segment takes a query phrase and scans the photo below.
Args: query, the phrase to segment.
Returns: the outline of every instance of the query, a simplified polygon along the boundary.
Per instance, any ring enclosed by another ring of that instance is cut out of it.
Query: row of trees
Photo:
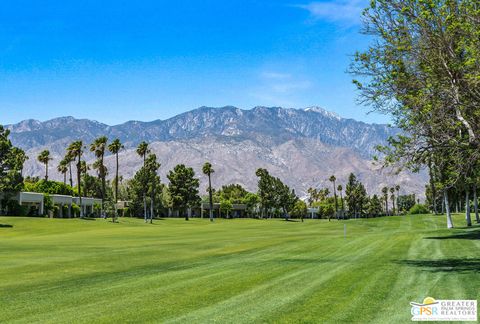
[[[404,0],[373,0],[363,14],[365,34],[369,35],[373,43],[368,49],[355,55],[351,71],[357,78],[354,82],[360,91],[360,101],[370,106],[373,110],[391,116],[394,124],[404,130],[401,134],[390,139],[388,146],[380,148],[385,165],[417,171],[426,166],[430,175],[429,188],[427,193],[432,210],[436,213],[443,211],[447,214],[447,228],[454,227],[451,216],[452,202],[456,205],[460,202],[464,205],[466,224],[472,226],[470,211],[472,202],[478,216],[477,189],[480,178],[480,90],[480,7],[477,0],[436,0],[432,1]],[[459,194],[465,198],[459,200]]]
[[[342,184],[336,184],[337,180],[333,174],[329,179],[333,187],[333,196],[328,188],[319,189],[313,188],[308,188],[308,200],[309,206],[318,208],[320,215],[327,218],[336,217],[337,219],[351,217],[351,218],[368,217],[377,217],[381,215],[397,215],[408,212],[416,203],[414,195],[400,195],[400,186],[386,187],[382,187],[382,195],[378,195],[368,196],[366,189],[362,182],[352,173],[349,175],[347,183],[345,187],[345,198],[344,195],[344,189]],[[391,201],[392,208],[389,208],[389,201]]]

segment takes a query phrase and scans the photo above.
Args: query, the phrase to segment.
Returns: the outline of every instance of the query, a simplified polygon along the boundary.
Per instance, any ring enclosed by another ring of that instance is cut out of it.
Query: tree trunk
[[[154,211],[154,198],[155,192],[152,188],[152,194],[150,208],[150,221],[151,225],[153,223]]]
[[[80,209],[80,218],[83,218],[84,216],[82,200],[81,185],[81,156],[79,155],[78,159],[77,172],[78,190],[79,199]]]
[[[470,205],[470,199],[469,195],[470,191],[468,185],[466,189],[465,202],[465,213],[467,226],[472,226],[471,218]]]
[[[144,222],[147,223],[147,206],[146,199],[146,195],[144,192],[143,197],[144,213]]]
[[[477,188],[477,186],[475,185],[473,186],[474,200],[474,208],[476,220],[477,223],[480,223],[479,213],[478,208]]]
[[[213,198],[212,193],[211,180],[211,176],[212,175],[208,174],[209,184],[209,217],[211,222],[213,222]]]
[[[48,181],[48,160],[45,165],[45,181]]]
[[[72,171],[71,162],[69,162],[69,175],[70,185],[73,189],[73,182]]]
[[[106,190],[106,176],[105,172],[104,159],[102,154],[101,161],[101,165],[100,167],[102,168],[101,173],[102,191],[102,195],[101,200],[102,198],[101,205],[101,209],[102,217],[104,217],[105,213],[105,209],[104,205]]]
[[[452,228],[454,227],[450,211],[448,195],[448,191],[449,190],[445,189],[444,196],[445,208],[447,219],[447,228],[451,229]]]

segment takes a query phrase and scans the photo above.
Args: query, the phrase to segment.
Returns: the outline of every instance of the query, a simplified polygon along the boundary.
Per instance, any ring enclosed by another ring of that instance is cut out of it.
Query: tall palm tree
[[[336,178],[333,174],[331,177],[330,175],[329,181],[332,182],[334,191],[335,207],[335,212],[337,219],[339,218],[338,213],[338,205],[336,189]]]
[[[106,189],[106,183],[107,169],[104,163],[104,159],[105,153],[107,149],[108,138],[106,136],[102,136],[96,139],[91,143],[90,147],[90,151],[94,153],[97,159],[93,166],[98,172],[99,179],[101,180],[102,186],[101,194],[102,204],[102,216],[104,212],[104,204]]]
[[[143,167],[145,167],[146,161],[146,157],[150,150],[148,147],[149,146],[147,142],[143,141],[138,145],[138,146],[136,151],[138,155],[142,157],[143,159]],[[146,223],[147,221],[147,213],[146,194],[146,189],[144,189],[143,192],[144,215],[144,219]],[[148,184],[144,184],[144,188],[146,188]]]
[[[69,162],[64,159],[63,160],[62,159],[57,167],[57,171],[61,173],[63,175],[64,179],[64,185],[66,185],[66,176],[69,169],[68,164],[69,166]]]
[[[78,195],[79,199],[80,209],[80,217],[82,218],[84,217],[82,203],[81,178],[82,170],[82,160],[81,160],[84,149],[83,142],[79,140],[79,141],[72,142],[67,149],[67,155],[71,157],[72,161],[76,160],[77,174]]]
[[[45,165],[45,181],[48,181],[48,167],[49,161],[51,161],[52,160],[49,150],[44,150],[37,156],[38,161]]]
[[[341,201],[342,217],[343,217],[344,210],[344,206],[343,193],[342,195],[343,188],[341,184],[339,184],[337,188],[338,192],[340,193]]]
[[[390,189],[392,204],[392,213],[394,216],[396,211],[395,204],[395,189],[396,188],[392,187]]]
[[[118,138],[117,137],[108,147],[108,151],[109,149],[110,153],[115,155],[116,159],[116,166],[115,187],[115,218],[112,220],[114,223],[117,216],[118,190],[119,174],[119,154],[120,150],[124,148],[123,144],[122,144]]]
[[[399,197],[400,185],[397,184],[395,187],[395,190],[397,194],[396,196],[397,208],[397,215],[400,215],[400,209],[398,201],[399,203]]]
[[[74,162],[74,158],[73,158],[67,148],[67,151],[65,155],[63,160],[67,162],[69,171],[69,182],[71,187],[73,188],[73,184],[72,167],[72,162]]]
[[[138,155],[142,157],[143,159],[144,167],[146,162],[146,157],[148,153],[150,153],[149,145],[147,142],[143,141],[138,145],[138,146],[136,151]]]
[[[387,216],[389,212],[388,211],[388,187],[384,187],[382,188],[382,192],[385,202],[385,208],[386,214]]]
[[[213,222],[213,199],[211,181],[211,174],[214,173],[214,169],[212,167],[211,163],[207,162],[203,165],[203,169],[202,170],[204,174],[208,176],[209,186],[208,185],[209,197],[209,211],[210,221]]]

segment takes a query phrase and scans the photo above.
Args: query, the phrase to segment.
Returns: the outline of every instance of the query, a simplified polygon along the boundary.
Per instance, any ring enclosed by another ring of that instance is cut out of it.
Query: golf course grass
[[[137,219],[121,219],[117,225],[102,219],[95,220],[0,217],[0,322],[38,323],[157,322],[209,322],[232,323],[273,322],[317,322],[410,323],[410,301],[421,302],[427,295],[439,299],[480,299],[480,227],[446,229],[445,216],[401,216],[369,219],[342,221],[307,220],[303,223],[278,220],[216,220],[213,224],[205,219],[192,219],[187,222],[180,219],[156,220],[152,226]],[[455,225],[464,226],[465,221],[461,215],[455,215]],[[344,238],[344,223],[348,228]]]

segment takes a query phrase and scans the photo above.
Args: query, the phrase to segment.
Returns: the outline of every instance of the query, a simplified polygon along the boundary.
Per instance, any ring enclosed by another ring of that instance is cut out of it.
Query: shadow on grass
[[[80,220],[95,221],[96,219],[97,218],[89,217],[82,217],[84,218],[80,218]]]
[[[13,228],[13,225],[7,224],[0,224],[0,228]]]
[[[453,233],[450,235],[444,236],[440,236],[426,237],[423,239],[433,239],[440,240],[455,239],[476,240],[480,240],[480,228],[478,228],[472,231],[457,233]]]
[[[421,269],[425,271],[436,272],[444,272],[475,273],[480,272],[480,258],[471,258],[469,259],[453,259],[431,260],[402,260],[396,261],[396,263],[412,267],[416,267]]]

